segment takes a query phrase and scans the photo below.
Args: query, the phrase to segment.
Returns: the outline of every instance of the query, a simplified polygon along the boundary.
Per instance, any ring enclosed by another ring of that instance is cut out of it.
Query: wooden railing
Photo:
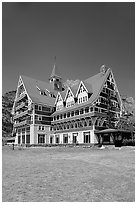
[[[26,96],[26,93],[22,93],[16,100],[16,102],[20,101],[22,99]]]
[[[14,120],[23,116],[27,114],[29,114],[28,110],[25,111],[20,113],[14,116],[13,119]]]
[[[25,120],[19,123],[14,124],[13,126],[16,127],[25,126],[23,125],[31,124],[33,122],[29,120]]]
[[[25,102],[23,102],[17,106],[16,107],[15,109],[16,111],[24,107],[25,105],[27,108],[27,103]]]

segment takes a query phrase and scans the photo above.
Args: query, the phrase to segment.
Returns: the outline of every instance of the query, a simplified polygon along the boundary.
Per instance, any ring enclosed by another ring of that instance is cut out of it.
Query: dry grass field
[[[93,202],[121,201],[130,202],[135,201],[135,152],[133,147],[122,147],[121,150],[113,149],[108,149],[100,150],[102,149],[77,147],[71,148],[65,147],[27,148],[20,150],[15,148],[14,152],[11,147],[5,146],[3,149],[2,158],[3,156],[2,165],[2,202],[22,202],[26,201],[29,202],[57,202],[61,201],[68,202]]]

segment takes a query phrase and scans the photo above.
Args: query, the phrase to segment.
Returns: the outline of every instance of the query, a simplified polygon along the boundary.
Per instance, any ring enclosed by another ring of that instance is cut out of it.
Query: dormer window
[[[83,103],[87,101],[88,101],[88,91],[84,83],[81,81],[81,84],[80,82],[79,87],[76,94],[76,98],[78,95],[78,104]]]
[[[75,104],[74,95],[70,87],[69,86],[65,96],[64,100],[66,103],[66,108],[68,108],[74,105]]]
[[[51,95],[49,96],[55,98],[54,94],[52,93],[48,94]]]
[[[40,95],[45,95],[46,97],[46,92],[44,91],[40,91]]]

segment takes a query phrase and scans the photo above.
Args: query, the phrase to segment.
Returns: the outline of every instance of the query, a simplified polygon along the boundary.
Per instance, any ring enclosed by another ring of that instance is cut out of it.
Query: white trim
[[[55,104],[56,106],[56,104],[58,101],[57,102],[58,98],[58,95],[60,95],[63,102],[63,99],[60,92],[58,92],[56,97]]]
[[[31,105],[32,101],[27,92],[22,78],[23,77],[19,76],[18,85],[17,84],[16,95],[14,101],[13,107],[11,113],[12,111],[12,115],[14,112],[15,104],[17,99],[18,91],[19,88],[22,84],[23,86],[25,90],[25,92],[23,93],[27,94],[28,100],[28,102],[29,100]],[[23,83],[19,85],[19,82],[21,79],[22,82]]]
[[[108,69],[105,74],[106,74],[106,78],[103,83],[98,93],[96,98],[92,101],[92,104],[97,102],[95,101],[99,98],[100,94],[102,91],[104,87],[104,85],[106,82],[108,76],[111,70],[109,67]]]
[[[80,89],[81,83],[83,85],[86,90],[87,94],[88,92],[88,91],[86,87],[83,82],[82,80],[79,85],[76,93],[76,97],[77,97],[79,89]]]
[[[38,105],[38,111],[42,111],[42,105]],[[40,109],[39,110],[39,108],[40,108]]]
[[[120,108],[122,112],[123,105],[120,95],[119,91],[117,87],[116,80],[115,82],[114,74],[112,72],[111,70],[111,72],[114,82],[114,84],[116,87],[119,98],[120,102],[121,102],[120,107]]]
[[[68,85],[67,91],[65,96],[64,101],[66,101],[66,98],[69,90],[70,90],[73,96],[74,99],[74,95],[70,87]]]

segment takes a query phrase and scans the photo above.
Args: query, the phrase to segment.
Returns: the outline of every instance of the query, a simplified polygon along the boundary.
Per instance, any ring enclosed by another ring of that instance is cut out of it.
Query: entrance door
[[[84,132],[84,143],[90,143],[90,132]]]
[[[42,144],[45,143],[45,134],[38,134],[38,144]]]
[[[73,143],[77,144],[75,143],[77,143],[77,139],[78,133],[73,133]]]
[[[50,144],[53,144],[53,137],[51,135],[50,140]]]

